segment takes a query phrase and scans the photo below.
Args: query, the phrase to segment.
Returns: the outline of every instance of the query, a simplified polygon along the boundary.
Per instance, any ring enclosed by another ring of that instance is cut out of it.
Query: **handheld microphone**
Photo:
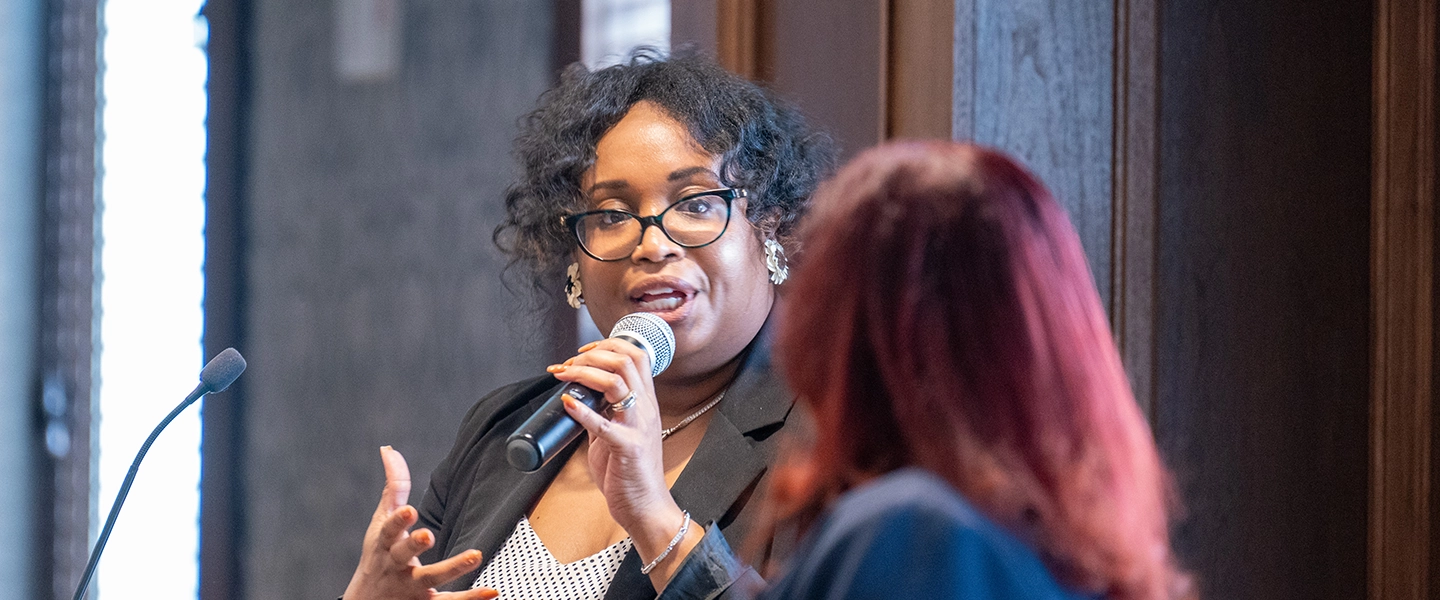
[[[220,392],[229,387],[246,368],[246,362],[240,353],[233,348],[227,348],[209,361],[200,372],[200,382],[194,390],[159,423],[140,448],[120,488],[102,531],[90,556],[89,561],[74,596],[74,600],[82,600],[96,569],[98,562],[131,486],[138,472],[138,468],[146,453],[163,429],[187,407],[206,394]]]
[[[564,409],[561,396],[567,394],[577,401],[598,412],[604,408],[604,395],[573,382],[563,386],[556,392],[507,439],[507,460],[512,466],[526,473],[538,470],[578,437],[583,429]],[[673,357],[675,341],[672,329],[664,320],[650,313],[632,313],[621,318],[612,329],[609,337],[623,339],[644,350],[650,361],[653,376],[660,374],[668,367]]]

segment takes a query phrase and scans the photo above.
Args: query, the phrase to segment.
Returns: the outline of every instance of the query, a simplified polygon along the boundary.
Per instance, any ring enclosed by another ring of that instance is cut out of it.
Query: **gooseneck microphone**
[[[507,439],[507,461],[522,472],[533,472],[539,469],[577,438],[583,430],[582,426],[566,413],[561,398],[564,393],[599,413],[605,406],[604,395],[573,382],[561,387]],[[672,329],[664,320],[650,313],[632,313],[621,318],[612,329],[609,337],[625,340],[644,350],[650,360],[652,376],[658,375],[668,367],[673,356],[675,342]]]
[[[84,597],[122,506],[137,474],[140,463],[153,443],[164,428],[186,408],[204,395],[222,391],[230,386],[246,368],[246,362],[240,353],[233,348],[227,348],[209,361],[200,372],[200,382],[194,390],[159,423],[140,448],[121,486],[102,530],[90,555],[88,563],[73,599],[80,600]]]

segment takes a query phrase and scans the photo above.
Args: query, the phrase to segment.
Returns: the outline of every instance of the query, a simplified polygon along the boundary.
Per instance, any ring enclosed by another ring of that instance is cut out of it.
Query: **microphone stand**
[[[156,426],[139,450],[123,482],[92,552],[78,588],[75,593],[74,600],[83,599],[95,572],[101,555],[115,524],[120,511],[137,474],[142,460],[163,429],[186,408],[201,397],[210,392],[208,384],[203,381]]]

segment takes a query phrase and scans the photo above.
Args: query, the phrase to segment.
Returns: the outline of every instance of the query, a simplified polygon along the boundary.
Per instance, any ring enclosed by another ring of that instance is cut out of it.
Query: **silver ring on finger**
[[[632,390],[626,397],[619,402],[615,403],[610,406],[611,410],[616,413],[622,412],[631,408],[635,405],[637,398],[635,391]]]

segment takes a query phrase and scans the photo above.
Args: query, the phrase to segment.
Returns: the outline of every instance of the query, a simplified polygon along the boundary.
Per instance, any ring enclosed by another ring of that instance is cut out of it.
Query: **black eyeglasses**
[[[723,235],[729,224],[732,203],[735,198],[746,196],[746,191],[738,188],[726,188],[700,192],[682,197],[656,216],[643,217],[623,210],[601,210],[585,212],[562,217],[562,222],[572,233],[585,253],[599,261],[616,261],[630,256],[643,239],[645,227],[657,226],[671,241],[685,248],[699,248],[713,243]]]

